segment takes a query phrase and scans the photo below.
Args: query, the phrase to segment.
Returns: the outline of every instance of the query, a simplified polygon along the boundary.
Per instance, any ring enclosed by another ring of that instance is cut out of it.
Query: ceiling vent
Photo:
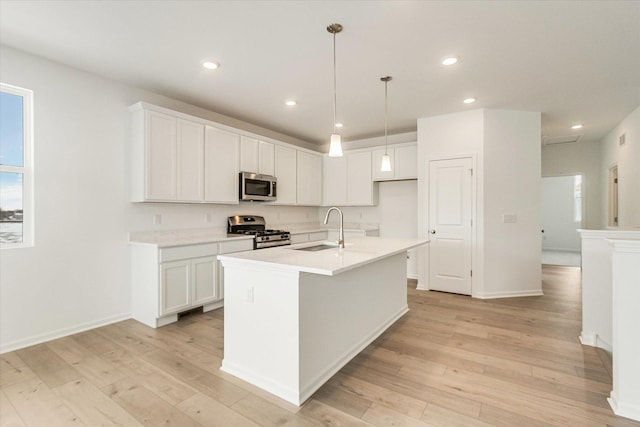
[[[549,136],[543,137],[543,145],[547,146],[552,145],[556,145],[574,143],[579,142],[583,135],[581,134],[573,134],[575,135],[547,137]]]

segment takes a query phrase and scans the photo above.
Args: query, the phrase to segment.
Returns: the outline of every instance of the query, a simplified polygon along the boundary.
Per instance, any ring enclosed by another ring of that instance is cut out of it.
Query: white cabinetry
[[[347,203],[351,206],[369,206],[374,205],[378,202],[374,196],[374,188],[371,176],[371,152],[361,152],[357,153],[351,153],[347,154]]]
[[[328,206],[347,206],[347,156],[337,157],[333,157],[325,156],[323,162],[323,205]]]
[[[201,202],[203,197],[202,160],[204,125],[175,117],[159,112],[139,108],[133,112],[133,122],[134,134],[131,146],[133,151],[132,178],[132,189],[131,198],[133,202],[150,201],[176,201]]]
[[[377,193],[375,185],[372,181],[371,170],[372,153],[369,151],[360,151],[356,152],[347,152],[344,157],[336,158],[324,157],[324,181],[323,204],[325,206],[335,205],[342,206],[371,206],[377,204]]]
[[[204,164],[203,160],[204,144],[204,125],[181,119],[177,119],[177,138],[176,142],[177,150],[177,163],[176,200],[198,202],[203,200],[204,194]]]
[[[204,161],[205,175],[205,201],[215,203],[239,204],[238,192],[239,168],[239,146],[240,136],[235,133],[215,128],[216,127],[206,126],[205,139]]]
[[[164,248],[159,248],[155,245],[134,243],[130,244],[132,299],[132,317],[137,320],[153,328],[162,326],[176,321],[180,312],[201,306],[207,311],[223,306],[223,283],[222,272],[216,254],[253,250],[253,239],[243,239],[222,242]]]
[[[375,149],[372,153],[372,180],[377,181],[394,180],[413,179],[417,178],[417,144],[409,144],[393,147],[388,147],[387,151],[391,158],[392,171],[382,172],[380,168],[382,156],[385,152],[385,148]]]
[[[295,149],[277,145],[275,148],[275,175],[277,179],[277,198],[275,204],[292,205],[296,205],[297,193],[297,170],[296,151]]]
[[[192,259],[166,262],[160,264],[161,279],[160,312],[162,316],[183,311],[195,306],[204,305],[219,299],[219,290],[216,284],[217,261],[215,256],[209,256]]]
[[[322,203],[322,156],[302,151],[297,151],[297,205],[320,206]]]
[[[241,141],[240,170],[244,172],[249,172],[270,175],[274,175],[274,144],[253,138],[242,136]]]

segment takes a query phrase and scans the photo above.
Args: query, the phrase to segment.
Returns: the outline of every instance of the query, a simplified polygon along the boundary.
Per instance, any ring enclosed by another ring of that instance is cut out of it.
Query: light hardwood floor
[[[176,323],[153,331],[133,319],[0,356],[0,425],[5,426],[112,425],[187,426],[368,425],[391,426],[545,426],[640,426],[635,422],[614,416],[606,401],[611,385],[609,357],[579,343],[580,323],[580,271],[574,268],[544,266],[543,275],[544,296],[483,301],[451,294],[417,291],[409,284],[409,301],[411,311],[330,380],[300,409],[218,370],[223,354],[223,310],[186,316]]]

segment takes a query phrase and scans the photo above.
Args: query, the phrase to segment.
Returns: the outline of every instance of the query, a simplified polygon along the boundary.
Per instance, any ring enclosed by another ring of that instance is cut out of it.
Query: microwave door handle
[[[277,183],[276,181],[272,181],[271,196],[276,197],[277,195]]]

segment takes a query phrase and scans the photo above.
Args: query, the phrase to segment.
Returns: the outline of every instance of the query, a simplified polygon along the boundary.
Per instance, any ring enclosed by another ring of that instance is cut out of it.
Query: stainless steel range
[[[228,226],[227,231],[229,236],[246,235],[254,235],[254,249],[260,249],[291,244],[290,233],[287,231],[280,230],[266,229],[264,217],[260,216],[239,215],[228,217]]]

